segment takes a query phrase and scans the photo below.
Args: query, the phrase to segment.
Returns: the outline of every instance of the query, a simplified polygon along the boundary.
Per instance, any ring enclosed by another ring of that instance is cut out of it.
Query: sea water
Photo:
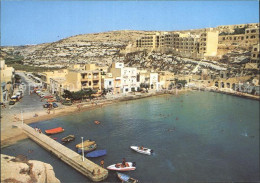
[[[208,92],[190,92],[185,94],[175,96],[171,95],[160,96],[131,101],[127,101],[99,108],[33,124],[30,126],[39,128],[43,130],[61,126],[65,128],[65,132],[51,136],[60,139],[70,134],[76,135],[76,140],[65,145],[75,151],[75,145],[81,142],[81,138],[95,140],[98,145],[98,149],[107,149],[107,156],[90,160],[98,164],[103,158],[106,166],[116,163],[121,162],[124,157],[127,161],[136,162],[136,170],[125,173],[142,182],[184,182],[197,181],[201,182],[218,181],[259,181],[259,101],[221,94]],[[42,148],[30,139],[26,139],[14,145],[2,149],[2,153],[14,156],[21,154],[25,155],[32,160],[39,160],[51,164],[58,179],[62,182],[91,182],[90,180]],[[130,149],[132,145],[148,147],[154,150],[154,154],[150,156],[138,153]],[[119,182],[115,171],[109,171],[109,175],[105,182]],[[94,120],[101,121],[100,125],[95,125]]]

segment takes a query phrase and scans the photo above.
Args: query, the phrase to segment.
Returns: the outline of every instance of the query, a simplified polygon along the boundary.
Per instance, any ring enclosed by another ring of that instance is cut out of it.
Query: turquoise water
[[[126,173],[142,182],[179,182],[202,181],[206,182],[213,181],[255,181],[259,180],[259,102],[253,100],[240,98],[232,96],[208,92],[191,92],[186,94],[177,96],[162,96],[124,102],[85,112],[77,113],[67,116],[30,125],[34,127],[37,126],[43,130],[60,126],[65,127],[65,132],[53,136],[59,139],[70,134],[75,134],[76,140],[66,145],[75,151],[75,145],[81,142],[81,138],[95,140],[98,145],[98,149],[106,149],[108,154],[104,157],[106,166],[119,162],[124,158],[128,161],[136,162],[137,170]],[[63,182],[90,182],[88,179],[43,149],[32,141],[27,139],[20,142],[15,145],[2,149],[2,153],[12,155],[24,154],[30,159],[40,160],[49,163],[53,166],[57,177]],[[141,145],[153,149],[155,153],[151,156],[140,154],[135,152],[129,148],[132,145]],[[119,182],[114,171],[110,171],[107,182]],[[95,125],[94,120],[102,121],[100,125]],[[99,163],[102,158],[93,159],[94,162]],[[34,151],[31,153],[27,152],[30,149]]]

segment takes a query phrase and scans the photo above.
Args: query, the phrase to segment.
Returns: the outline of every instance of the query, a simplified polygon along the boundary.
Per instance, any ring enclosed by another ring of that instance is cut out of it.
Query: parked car
[[[13,101],[12,99],[10,102],[9,100],[9,105],[14,105],[15,103],[14,99]]]
[[[56,108],[59,106],[55,103],[52,103],[53,107]]]
[[[19,99],[18,96],[14,95],[10,98],[13,100],[17,101]]]
[[[43,105],[44,108],[48,108],[52,107],[52,104],[48,103],[47,103]]]

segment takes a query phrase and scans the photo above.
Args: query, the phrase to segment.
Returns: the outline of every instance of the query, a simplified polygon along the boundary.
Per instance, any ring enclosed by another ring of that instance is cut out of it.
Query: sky
[[[1,46],[12,46],[38,44],[57,41],[64,38],[80,34],[103,32],[117,30],[149,30],[168,31],[193,29],[211,27],[216,27],[220,25],[226,25],[250,23],[255,23],[259,22],[259,1],[166,1],[34,1],[15,1],[1,0]]]

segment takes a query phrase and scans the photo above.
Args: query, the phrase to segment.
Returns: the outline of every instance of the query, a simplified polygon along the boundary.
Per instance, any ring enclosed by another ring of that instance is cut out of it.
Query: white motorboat
[[[148,148],[136,146],[130,146],[130,148],[137,152],[144,154],[151,155],[153,152],[154,151]]]
[[[126,162],[126,166],[122,165],[122,163],[119,163],[111,165],[106,168],[109,170],[124,171],[129,171],[134,170],[136,169],[135,164],[135,162]]]

